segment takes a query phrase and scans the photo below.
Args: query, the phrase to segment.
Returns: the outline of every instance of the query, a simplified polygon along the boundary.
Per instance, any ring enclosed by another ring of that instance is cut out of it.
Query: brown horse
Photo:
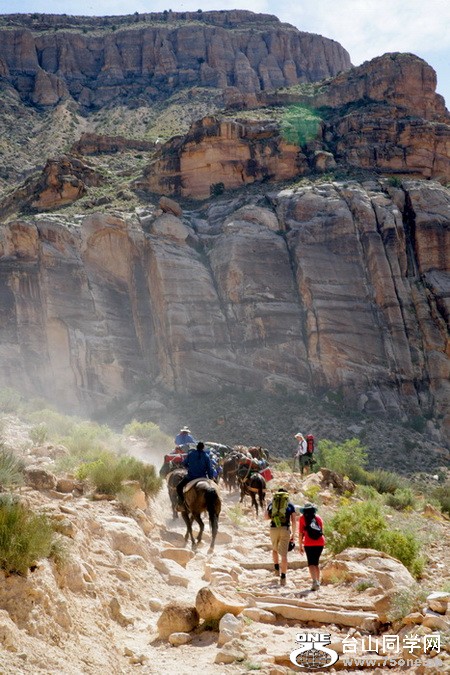
[[[240,478],[239,481],[241,494],[240,499],[240,504],[246,495],[251,496],[252,506],[256,509],[256,514],[258,517],[258,503],[256,497],[258,495],[260,508],[264,509],[265,505],[266,487],[266,482],[263,476],[259,473],[254,473],[246,478]]]
[[[177,485],[186,474],[188,469],[182,468],[177,468],[166,475],[167,481],[168,491],[172,509],[173,516],[174,520],[178,518],[178,509],[177,511],[178,502]]]
[[[187,526],[187,531],[185,537],[185,541],[190,537],[193,550],[201,542],[204,529],[204,525],[201,515],[204,511],[208,513],[211,532],[211,543],[207,553],[213,552],[218,528],[218,521],[221,508],[221,501],[216,484],[212,481],[206,478],[199,478],[197,482],[184,493],[185,509],[180,512]],[[192,529],[192,524],[194,520],[199,524],[199,533],[196,542],[193,536]]]
[[[240,459],[242,456],[239,452],[239,454],[234,453],[225,457],[222,463],[222,479],[226,486],[229,491],[237,487],[237,475],[239,464]]]

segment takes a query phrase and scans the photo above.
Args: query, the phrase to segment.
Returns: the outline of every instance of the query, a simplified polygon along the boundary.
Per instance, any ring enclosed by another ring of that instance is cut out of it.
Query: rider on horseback
[[[199,478],[208,478],[213,479],[214,474],[210,457],[204,450],[204,443],[200,441],[197,444],[196,448],[190,451],[182,464],[187,468],[187,475],[181,479],[177,486],[177,490],[179,501],[179,506],[183,506],[184,502],[183,493],[183,489],[185,485],[192,480]]]

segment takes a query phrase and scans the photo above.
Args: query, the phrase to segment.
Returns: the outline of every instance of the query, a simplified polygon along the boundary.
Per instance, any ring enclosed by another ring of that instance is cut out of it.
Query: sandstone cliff
[[[291,391],[336,392],[349,404],[364,412],[400,416],[404,413],[433,415],[445,429],[448,424],[449,369],[448,234],[450,196],[448,190],[436,184],[407,181],[400,190],[385,183],[326,183],[279,191],[262,198],[214,201],[204,210],[179,216],[140,209],[139,220],[98,214],[67,223],[50,216],[14,222],[2,228],[0,245],[1,301],[0,366],[2,382],[30,393],[39,393],[67,406],[98,406],[120,394],[133,391],[142,379],[177,392],[205,393],[231,387],[272,391],[278,384]]]
[[[145,171],[144,178],[151,191],[205,199],[215,183],[222,182],[225,188],[233,188],[264,179],[286,180],[309,172],[332,169],[336,167],[366,169],[387,173],[397,173],[439,178],[446,182],[450,181],[450,118],[441,96],[436,93],[436,76],[434,70],[420,58],[406,54],[387,54],[341,74],[329,81],[322,83],[305,95],[299,90],[262,94],[259,101],[272,106],[262,118],[263,109],[255,110],[253,119],[249,110],[244,120],[237,112],[234,120],[222,117],[208,118],[193,124],[188,134],[173,139],[165,144]],[[289,114],[290,104],[301,105],[316,111],[320,118],[313,136],[301,145],[291,145],[283,135],[283,119]],[[245,96],[240,96],[240,105],[245,105]],[[270,112],[276,116],[272,119],[268,116]]]
[[[249,95],[263,90],[324,79],[350,67],[350,60],[346,51],[337,43],[321,36],[303,33],[271,16],[242,11],[147,14],[137,16],[99,19],[73,17],[65,23],[61,17],[22,17],[15,15],[1,17],[0,62],[0,75],[15,87],[25,101],[42,106],[53,106],[66,97],[71,96],[84,107],[101,107],[113,101],[152,101],[165,97],[176,88],[197,85],[222,88],[233,87]]]

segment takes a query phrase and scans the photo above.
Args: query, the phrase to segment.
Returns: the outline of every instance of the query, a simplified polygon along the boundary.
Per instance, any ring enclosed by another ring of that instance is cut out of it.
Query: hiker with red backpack
[[[300,472],[302,476],[308,474],[310,469],[315,462],[313,456],[315,444],[315,440],[313,435],[309,434],[305,437],[300,432],[295,435],[296,440],[298,441],[298,445],[294,460],[293,472],[295,469],[296,461],[298,458]]]
[[[325,539],[323,533],[323,521],[321,517],[317,515],[317,506],[311,503],[307,502],[300,510],[301,515],[299,521],[299,550],[300,554],[306,553],[309,571],[312,581],[311,591],[317,591],[320,587],[320,579],[319,560],[325,545]]]

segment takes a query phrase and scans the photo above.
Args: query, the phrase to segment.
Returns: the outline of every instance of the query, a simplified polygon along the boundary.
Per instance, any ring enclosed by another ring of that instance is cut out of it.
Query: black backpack
[[[323,534],[322,528],[314,516],[310,522],[306,524],[306,531],[309,537],[314,540],[318,540]]]

